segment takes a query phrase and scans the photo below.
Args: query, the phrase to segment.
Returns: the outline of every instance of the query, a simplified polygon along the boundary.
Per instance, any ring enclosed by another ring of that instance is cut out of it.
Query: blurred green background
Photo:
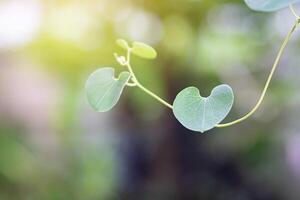
[[[96,113],[89,106],[85,98],[84,85],[89,74],[100,67],[115,67],[119,73],[122,69],[114,59],[113,52],[125,53],[114,45],[117,38],[141,41],[154,46],[160,54],[155,61],[146,61],[133,57],[133,66],[139,79],[144,85],[170,102],[174,100],[177,93],[189,85],[197,86],[203,95],[208,95],[213,87],[221,83],[230,84],[235,92],[235,107],[225,121],[236,119],[250,110],[257,100],[282,40],[294,22],[294,18],[288,9],[273,13],[259,13],[252,11],[240,0],[22,0],[0,0],[0,200],[124,200],[187,200],[191,199],[242,200],[295,200],[300,199],[300,96],[299,90],[300,34],[295,34],[284,56],[262,107],[249,121],[224,129],[215,129],[203,134],[188,131],[179,124],[170,111],[136,88],[126,88],[118,105],[110,113]]]

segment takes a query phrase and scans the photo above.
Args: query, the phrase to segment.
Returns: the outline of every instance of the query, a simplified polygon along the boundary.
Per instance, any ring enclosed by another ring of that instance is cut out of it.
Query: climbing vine
[[[130,45],[124,39],[119,39],[115,42],[127,53],[123,55],[114,54],[117,62],[128,70],[119,73],[121,74],[116,79],[113,68],[100,68],[90,75],[86,83],[86,88],[87,98],[93,109],[99,112],[104,112],[108,111],[116,105],[125,87],[137,87],[158,101],[163,105],[171,109],[176,118],[182,125],[188,129],[199,132],[205,132],[215,127],[220,128],[228,127],[239,123],[249,118],[255,113],[262,103],[269,87],[273,76],[278,66],[284,51],[293,34],[297,29],[300,23],[300,18],[297,14],[291,3],[296,3],[300,0],[265,0],[263,4],[261,0],[245,0],[246,4],[251,8],[255,10],[268,12],[277,10],[288,6],[296,19],[295,22],[285,38],[280,48],[265,84],[259,99],[251,111],[238,119],[231,122],[221,124],[232,108],[234,101],[234,96],[232,88],[226,84],[216,86],[208,97],[202,97],[197,87],[188,87],[182,90],[176,97],[172,104],[164,100],[144,86],[136,76],[131,66],[131,56],[134,55],[146,59],[155,59],[158,53],[149,45],[139,42],[134,42]]]

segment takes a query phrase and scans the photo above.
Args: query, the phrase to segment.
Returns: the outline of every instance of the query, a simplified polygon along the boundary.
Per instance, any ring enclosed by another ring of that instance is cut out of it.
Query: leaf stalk
[[[216,125],[215,127],[219,128],[223,128],[231,126],[242,122],[252,116],[258,109],[261,105],[264,99],[271,82],[272,79],[281,59],[284,52],[293,34],[296,30],[297,28],[300,24],[300,17],[295,11],[295,10],[292,5],[290,5],[290,9],[293,14],[296,18],[296,20],[290,31],[289,31],[282,44],[277,55],[266,82],[262,92],[259,99],[256,104],[249,113],[238,119],[231,122]],[[132,87],[137,87],[158,101],[162,104],[171,109],[173,109],[173,106],[148,89],[139,82],[133,71],[130,63],[131,57],[131,48],[128,48],[127,51],[126,62],[121,62],[121,61],[117,59],[118,62],[122,65],[127,67],[131,75],[131,79],[132,83],[128,83],[125,85]]]
[[[148,89],[139,82],[133,71],[130,63],[131,59],[131,51],[130,47],[127,51],[127,56],[126,60],[127,60],[125,65],[128,69],[131,75],[131,79],[133,83],[127,83],[127,86],[131,86],[132,87],[136,86],[149,95],[164,105],[171,109],[173,109],[173,106]]]
[[[265,97],[266,93],[268,89],[274,74],[278,66],[280,60],[287,45],[291,38],[293,34],[296,30],[300,22],[300,21],[298,18],[296,21],[289,32],[288,33],[284,40],[284,41],[281,46],[274,63],[272,67],[271,71],[268,77],[261,95],[258,101],[254,107],[249,113],[242,117],[238,119],[231,122],[217,125],[216,127],[221,128],[228,127],[234,125],[243,121],[247,119],[255,113],[262,103]]]

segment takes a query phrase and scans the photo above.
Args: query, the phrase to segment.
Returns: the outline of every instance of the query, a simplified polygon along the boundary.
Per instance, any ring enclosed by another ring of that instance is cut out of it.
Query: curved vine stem
[[[290,4],[289,7],[293,15],[294,15],[299,21],[300,17],[296,12],[292,4]]]
[[[289,32],[288,33],[284,40],[284,41],[281,46],[278,53],[266,82],[264,88],[258,101],[254,107],[249,113],[242,117],[238,119],[231,122],[216,125],[216,127],[221,128],[223,128],[231,126],[239,123],[247,119],[255,113],[262,103],[264,99],[274,74],[278,66],[280,60],[287,45],[291,38],[293,34],[296,30],[300,23],[300,17],[295,11],[295,10],[292,5],[290,5],[290,9],[294,16],[297,18],[296,21]],[[126,63],[122,63],[122,61],[120,64],[127,67],[131,75],[131,77],[132,83],[127,83],[127,86],[134,87],[138,87],[149,95],[151,96],[164,105],[173,110],[173,106],[169,103],[164,100],[157,95],[152,92],[141,84],[136,77],[132,69],[130,62],[131,53],[131,49],[130,48],[127,50],[127,54]]]
[[[133,83],[127,83],[127,85],[133,87],[133,86],[137,86],[138,87],[149,95],[156,99],[157,100],[164,105],[171,109],[173,109],[173,106],[161,98],[157,95],[152,92],[141,84],[136,77],[132,69],[130,62],[131,53],[131,49],[129,48],[127,51],[127,53],[126,64],[125,64],[129,71],[132,77],[131,80],[132,78]]]
[[[292,28],[287,35],[282,45],[281,46],[277,56],[273,65],[270,73],[266,82],[262,93],[257,103],[254,107],[249,113],[242,117],[234,121],[228,123],[222,124],[217,125],[216,127],[221,128],[227,127],[241,122],[245,120],[251,116],[255,113],[262,103],[266,94],[267,90],[269,86],[275,71],[278,65],[284,51],[292,35],[295,31],[300,22],[299,23],[299,19],[298,18]]]

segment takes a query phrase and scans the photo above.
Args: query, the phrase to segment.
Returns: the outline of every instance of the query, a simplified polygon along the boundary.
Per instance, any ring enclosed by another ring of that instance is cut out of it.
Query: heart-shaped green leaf
[[[298,2],[300,2],[300,0],[245,0],[245,2],[250,8],[254,10],[267,12],[274,11],[287,7],[291,4]]]
[[[116,105],[127,82],[130,78],[130,72],[122,72],[117,79],[114,76],[114,68],[100,68],[91,74],[86,83],[86,92],[88,101],[92,107],[94,109],[99,112],[105,112],[109,110]]]
[[[230,86],[226,85],[221,85],[214,88],[211,93],[210,97],[201,97],[200,93],[198,89],[194,87],[189,87],[183,90],[177,95],[175,100],[173,104],[173,112],[175,116],[180,123],[187,128],[194,131],[204,132],[211,129],[221,122],[228,114],[231,109],[233,104],[234,98],[233,92]]]
[[[157,51],[156,53],[155,49],[148,45],[140,42],[133,42],[131,52],[136,55],[142,58],[149,59],[155,59],[157,56]]]

